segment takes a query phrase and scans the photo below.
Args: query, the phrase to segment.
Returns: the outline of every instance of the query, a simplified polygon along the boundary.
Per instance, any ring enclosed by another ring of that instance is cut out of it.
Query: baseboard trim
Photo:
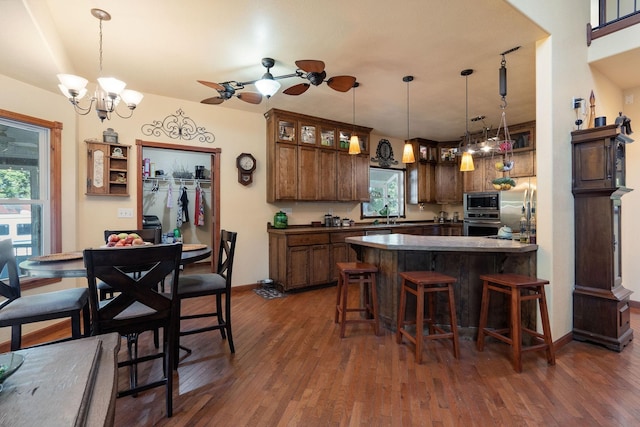
[[[61,338],[70,337],[72,336],[71,329],[70,320],[64,320],[44,327],[32,332],[22,335],[22,347],[24,348],[43,343],[47,339],[51,338],[51,336],[57,336]],[[7,341],[0,343],[0,353],[3,353],[11,351],[10,341]]]

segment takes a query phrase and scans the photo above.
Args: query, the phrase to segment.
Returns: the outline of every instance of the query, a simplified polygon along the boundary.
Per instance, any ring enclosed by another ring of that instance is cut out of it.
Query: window
[[[0,237],[12,239],[18,263],[29,257],[61,251],[61,221],[60,217],[61,183],[59,168],[60,158],[61,124],[0,110],[0,198]],[[25,278],[26,289],[36,284],[44,284],[51,281],[36,280]],[[2,271],[0,277],[7,277],[6,271]]]
[[[404,188],[405,176],[405,169],[390,169],[371,167],[370,172],[369,189],[370,201],[361,204],[361,218],[400,217],[405,217],[405,192]]]

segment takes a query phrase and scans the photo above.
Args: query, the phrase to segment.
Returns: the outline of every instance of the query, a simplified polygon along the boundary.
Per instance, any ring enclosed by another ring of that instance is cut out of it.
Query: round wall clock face
[[[248,171],[254,168],[255,164],[255,160],[250,156],[241,156],[239,159],[239,165],[243,170]]]
[[[256,168],[256,160],[251,154],[247,153],[242,153],[237,157],[236,162],[238,170],[238,180],[241,184],[245,185],[249,185],[252,181],[252,175]]]

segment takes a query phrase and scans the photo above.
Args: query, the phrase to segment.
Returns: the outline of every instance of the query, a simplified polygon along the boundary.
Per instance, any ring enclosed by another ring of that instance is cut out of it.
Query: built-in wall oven
[[[481,192],[465,193],[463,199],[463,207],[464,211],[463,224],[463,232],[465,236],[496,236],[501,226],[500,213],[500,192]]]

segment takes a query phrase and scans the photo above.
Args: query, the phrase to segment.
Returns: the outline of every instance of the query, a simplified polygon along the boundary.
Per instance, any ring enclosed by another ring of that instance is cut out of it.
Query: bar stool
[[[378,301],[376,287],[376,274],[378,270],[376,266],[368,263],[352,262],[338,262],[337,266],[339,273],[337,288],[337,297],[335,315],[335,323],[340,323],[340,337],[344,339],[345,333],[345,327],[347,323],[369,323],[373,324],[375,334],[379,335]],[[361,284],[363,304],[356,307],[348,307],[348,289],[350,284]],[[360,312],[365,314],[363,317],[347,319],[347,312]]]
[[[451,339],[453,343],[454,356],[459,359],[459,346],[453,285],[457,280],[453,277],[432,271],[412,271],[410,272],[401,272],[402,282],[398,315],[396,338],[398,344],[402,343],[402,335],[406,336],[408,340],[415,344],[415,354],[416,363],[420,364],[422,359],[422,347],[424,339],[434,340],[439,339]],[[434,297],[437,292],[443,292],[447,293],[449,305],[451,332],[446,331],[435,324],[435,304]],[[415,294],[417,302],[415,321],[406,319],[406,299],[407,293]],[[405,325],[416,324],[416,332],[414,337],[409,331],[404,329]],[[428,299],[428,317],[424,319],[424,302],[425,292]],[[423,335],[423,327],[426,322],[429,328],[429,335]]]
[[[516,372],[522,372],[522,352],[545,350],[548,364],[555,365],[555,357],[544,288],[550,281],[517,274],[486,274],[479,277],[483,282],[483,288],[480,319],[478,332],[477,347],[478,351],[483,351],[484,345],[484,336],[488,335],[500,340],[512,346],[512,353],[513,365]],[[490,291],[500,292],[510,296],[510,327],[503,329],[487,329]],[[540,310],[543,332],[542,334],[522,326],[521,311],[521,303],[530,300],[538,300]],[[527,333],[536,338],[542,339],[543,343],[522,347],[522,333]]]

